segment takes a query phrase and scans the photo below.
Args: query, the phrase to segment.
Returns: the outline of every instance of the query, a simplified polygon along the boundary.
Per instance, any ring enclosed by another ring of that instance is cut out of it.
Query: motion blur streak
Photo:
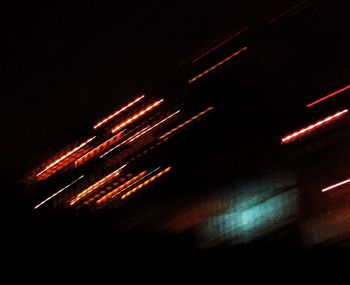
[[[177,110],[177,111],[173,113],[167,117],[160,121],[154,125],[148,128],[143,131],[138,135],[136,136],[134,136],[128,141],[131,142],[148,132],[154,128],[158,126],[166,121],[172,117],[180,112],[180,110]]]
[[[248,27],[245,27],[245,28],[234,34],[229,37],[220,43],[206,51],[201,54],[197,57],[191,61],[191,63],[195,63],[196,62],[207,55],[214,51],[220,47],[224,45],[228,42],[234,38],[238,36],[244,32],[248,30]]]
[[[123,141],[100,156],[100,158],[102,158],[117,148],[127,143],[131,142],[145,134],[154,128],[158,126],[166,121],[181,111],[179,110],[178,110],[162,120],[158,122],[154,125],[150,127],[148,126],[144,128],[140,131]]]
[[[338,94],[343,92],[349,89],[350,89],[350,85],[348,85],[344,87],[323,97],[317,100],[306,105],[308,108],[313,106],[332,97],[338,95]]]
[[[326,192],[327,191],[338,187],[348,183],[350,182],[350,179],[346,179],[348,180],[345,180],[336,184],[330,186],[323,189],[322,188],[322,192]]]
[[[134,193],[147,185],[171,170],[171,167],[169,167],[165,169],[144,182],[133,189],[122,196],[121,199],[123,200],[125,199]]]
[[[86,145],[94,139],[97,137],[95,136],[91,138],[90,138],[86,141],[81,144],[77,147],[63,155],[52,163],[50,164],[43,170],[37,174],[36,175],[37,177],[41,175],[48,170],[60,162],[67,158],[74,153]]]
[[[120,109],[109,116],[105,118],[99,122],[95,125],[94,124],[93,128],[96,129],[100,127],[112,119],[128,109],[141,100],[146,96],[144,95],[141,96],[137,98],[133,101],[129,103],[125,106]]]
[[[160,135],[160,139],[163,139],[169,136],[174,133],[178,130],[184,127],[192,122],[197,119],[204,115],[206,113],[214,109],[213,107],[208,107],[208,108],[201,112],[196,115],[190,119],[184,122],[166,133],[161,136]]]
[[[143,109],[139,112],[128,119],[122,122],[116,126],[112,129],[112,133],[114,133],[138,119],[138,118],[156,107],[164,101],[164,99],[161,99],[157,101]]]
[[[99,154],[107,148],[109,147],[120,139],[123,132],[120,132],[114,136],[96,147],[81,157],[75,161],[75,167],[77,167],[92,158]]]
[[[107,183],[119,175],[121,171],[127,165],[124,165],[119,168],[103,178],[87,188],[80,193],[74,198],[70,201],[70,205],[72,206],[73,205],[82,199],[93,191],[106,183]]]
[[[234,57],[239,55],[242,52],[248,49],[246,48],[248,47],[244,47],[240,49],[224,59],[213,66],[204,71],[188,81],[189,84],[193,82],[207,74],[223,64],[228,61]]]
[[[136,181],[143,177],[144,177],[147,172],[145,171],[144,171],[140,173],[116,188],[95,202],[98,204],[99,204],[109,199],[114,197],[117,194],[127,187],[131,185]]]
[[[37,209],[38,208],[48,201],[56,196],[63,191],[71,186],[79,180],[83,178],[85,176],[83,175],[81,176],[69,184],[52,195],[34,207],[34,209]]]
[[[324,125],[328,124],[332,121],[340,119],[340,117],[344,116],[348,111],[346,108],[345,110],[338,112],[335,114],[326,118],[311,125],[307,127],[293,133],[282,138],[281,143],[284,144],[288,143],[295,140],[296,138],[301,137],[312,131],[319,128]]]

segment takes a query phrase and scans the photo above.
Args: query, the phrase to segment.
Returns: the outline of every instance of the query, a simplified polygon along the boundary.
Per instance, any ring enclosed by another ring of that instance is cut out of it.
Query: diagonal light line
[[[52,195],[34,207],[34,209],[37,209],[38,208],[48,201],[56,196],[60,193],[74,184],[79,180],[83,178],[84,176],[85,175],[81,175],[81,176],[69,184]]]

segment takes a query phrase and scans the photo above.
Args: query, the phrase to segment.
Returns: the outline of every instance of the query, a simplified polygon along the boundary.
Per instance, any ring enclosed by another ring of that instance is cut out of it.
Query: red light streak
[[[219,62],[213,66],[207,69],[201,73],[197,75],[193,78],[188,81],[189,84],[193,82],[207,74],[223,64],[231,59],[236,56],[237,56],[244,51],[247,50],[247,47],[244,47],[239,50],[235,52],[229,56]]]
[[[163,175],[171,170],[171,167],[169,167],[165,169],[157,174],[153,176],[149,179],[142,183],[126,193],[127,194],[122,195],[121,199],[123,200],[125,199],[136,192],[137,191],[146,186],[150,183],[152,182]]]
[[[338,187],[348,183],[350,182],[350,179],[348,179],[343,181],[342,181],[333,185],[327,187],[321,190],[323,192],[325,192]]]
[[[120,123],[112,129],[112,133],[114,133],[118,131],[126,126],[130,124],[148,112],[156,107],[164,101],[164,99],[161,99],[151,104],[136,114],[132,116],[126,120]]]
[[[133,101],[129,103],[125,106],[115,112],[102,120],[94,125],[93,128],[96,129],[100,127],[112,119],[128,109],[141,100],[146,96],[143,95],[137,98]]]
[[[86,141],[79,145],[79,146],[68,152],[63,155],[50,164],[45,168],[37,174],[35,175],[38,177],[42,175],[47,171],[70,156],[77,151],[85,146],[94,139],[96,138],[95,136],[91,138],[90,138]]]
[[[313,131],[335,120],[341,119],[339,118],[343,116],[349,111],[346,108],[345,110],[338,112],[335,114],[317,122],[307,127],[293,133],[282,138],[281,143],[284,144],[288,143]]]
[[[306,105],[307,108],[308,106],[308,108],[313,106],[321,102],[326,100],[339,94],[340,93],[341,93],[349,89],[350,89],[350,85],[348,85],[344,87],[323,97],[317,100]]]
[[[114,171],[103,178],[92,185],[85,189],[77,195],[76,196],[75,198],[71,199],[70,204],[71,206],[75,204],[85,197],[93,191],[98,188],[109,182],[120,174],[121,170],[127,165],[123,165],[123,166]]]

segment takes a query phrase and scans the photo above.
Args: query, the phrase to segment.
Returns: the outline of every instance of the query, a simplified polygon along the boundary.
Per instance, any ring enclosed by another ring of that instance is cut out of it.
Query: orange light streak
[[[133,101],[129,103],[125,106],[115,112],[102,120],[94,125],[93,128],[96,129],[100,127],[112,119],[128,109],[141,100],[146,96],[144,95],[141,96],[137,98]]]
[[[208,107],[208,108],[194,116],[188,120],[179,125],[166,133],[164,135],[160,136],[160,139],[163,139],[169,136],[178,130],[184,127],[192,122],[197,119],[204,115],[206,113],[214,109],[213,107]]]
[[[284,137],[281,139],[281,143],[284,144],[288,143],[294,140],[299,137],[303,136],[333,121],[336,120],[340,119],[340,117],[344,116],[348,111],[346,108],[345,110],[338,112],[335,114],[317,122],[307,127],[293,133]]]
[[[136,192],[137,191],[146,186],[150,183],[152,182],[163,175],[171,170],[171,167],[169,167],[165,169],[157,174],[153,176],[149,179],[139,185],[128,192],[126,194],[122,195],[121,199],[123,200],[125,199]]]
[[[349,89],[350,89],[350,85],[348,85],[344,87],[323,97],[317,100],[306,105],[307,108],[308,106],[308,108],[313,106],[334,96],[338,95],[338,94],[343,92]]]
[[[209,54],[210,53],[214,51],[228,42],[234,38],[238,36],[244,32],[248,30],[248,27],[246,27],[244,28],[238,32],[232,35],[226,39],[215,46],[204,52],[190,62],[193,63],[194,63],[198,61],[202,58]]]
[[[139,112],[128,119],[122,122],[116,126],[112,129],[112,133],[114,133],[118,131],[126,126],[130,124],[148,112],[156,107],[164,101],[164,99],[161,99],[157,101],[143,109]]]
[[[90,151],[75,161],[75,167],[77,167],[95,156],[99,154],[107,148],[109,147],[120,139],[121,137],[122,132],[120,132],[114,136],[101,144]]]
[[[77,151],[85,146],[94,139],[97,137],[95,136],[91,138],[90,138],[81,144],[77,147],[63,155],[50,164],[45,168],[37,174],[35,175],[38,177],[40,176],[47,171],[62,161],[70,156]]]
[[[219,62],[213,66],[207,69],[193,78],[188,81],[189,84],[193,82],[207,74],[223,64],[231,59],[236,56],[237,56],[244,51],[247,50],[247,47],[244,47],[233,53],[229,56]]]
[[[133,184],[133,183],[141,178],[143,178],[147,172],[148,171],[143,171],[126,182],[116,188],[95,202],[98,204],[102,203],[109,199],[114,197],[117,194],[122,191],[129,186]]]
[[[120,174],[121,170],[127,165],[123,165],[123,166],[119,168],[103,178],[92,185],[85,189],[77,195],[76,196],[75,198],[71,199],[70,204],[71,206],[75,204],[85,197],[89,194],[96,189],[109,182]]]

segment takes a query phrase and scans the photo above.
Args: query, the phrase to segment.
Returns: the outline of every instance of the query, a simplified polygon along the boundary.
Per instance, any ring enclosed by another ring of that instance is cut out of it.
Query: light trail
[[[201,112],[184,122],[179,125],[161,136],[160,135],[160,139],[163,139],[169,136],[178,130],[184,127],[202,116],[206,113],[214,109],[214,107],[208,107],[208,108]]]
[[[99,157],[102,158],[119,147],[127,143],[131,142],[145,134],[153,129],[166,121],[181,111],[179,110],[177,110],[177,111],[168,116],[155,124],[155,125],[148,127],[150,126],[148,126],[144,128],[140,131],[133,135],[116,146],[112,148]]]
[[[120,139],[123,132],[124,131],[121,131],[111,138],[104,142],[99,145],[90,151],[79,158],[75,161],[75,167],[77,167],[95,156],[99,154],[107,148],[109,147]]]
[[[308,106],[308,108],[313,106],[328,99],[337,95],[349,89],[350,89],[350,85],[348,85],[344,87],[323,97],[321,97],[321,98],[306,105],[307,108]]]
[[[113,190],[96,201],[97,204],[99,204],[109,199],[114,197],[117,194],[127,187],[131,185],[133,185],[134,182],[139,180],[140,178],[144,177],[147,172],[145,171],[144,171],[140,173],[124,183]]]
[[[71,186],[84,177],[84,175],[81,176],[72,182],[55,193],[46,199],[35,206],[34,209],[37,209],[38,208],[48,201],[56,196],[63,191]]]
[[[77,147],[63,155],[50,164],[44,169],[37,174],[35,175],[38,177],[40,176],[47,171],[57,164],[59,163],[70,156],[77,151],[85,146],[94,139],[97,137],[95,136],[91,138],[90,138],[86,141],[81,144]]]
[[[238,32],[232,35],[223,41],[206,51],[201,54],[190,62],[193,63],[194,63],[198,61],[202,58],[209,54],[210,53],[214,51],[220,47],[224,45],[228,42],[234,38],[238,36],[244,32],[248,30],[248,27],[246,27],[244,28]]]
[[[133,122],[139,118],[159,105],[165,100],[163,99],[161,99],[151,104],[136,114],[132,116],[126,120],[120,123],[112,129],[112,133],[114,133],[120,130]]]
[[[177,111],[168,116],[154,125],[150,127],[145,130],[140,134],[137,136],[132,138],[129,142],[131,142],[136,139],[145,134],[156,127],[163,123],[180,112],[180,110],[177,110]]]
[[[325,192],[338,187],[348,183],[350,182],[350,179],[346,179],[348,180],[345,180],[336,184],[332,185],[321,190],[323,192]]]
[[[233,53],[229,56],[219,62],[213,66],[207,69],[201,73],[197,75],[188,81],[188,85],[189,84],[193,82],[207,74],[223,64],[228,61],[234,57],[238,56],[241,53],[246,50],[247,50],[247,47],[244,47]]]
[[[289,135],[286,136],[281,139],[281,143],[284,144],[288,143],[313,131],[331,122],[339,119],[347,113],[348,111],[346,108],[345,110],[338,112],[335,114],[317,122],[309,126],[298,131],[294,132]]]
[[[121,170],[125,167],[126,167],[126,164],[116,170],[106,176],[92,185],[87,188],[78,194],[75,198],[71,199],[70,204],[71,206],[75,204],[89,194],[96,189],[109,182],[120,174]]]
[[[143,95],[137,98],[133,101],[129,103],[125,106],[115,112],[97,123],[92,127],[95,129],[96,129],[100,127],[105,124],[112,119],[125,111],[130,108],[145,97],[145,95]]]
[[[282,17],[288,14],[290,14],[295,11],[299,9],[306,8],[306,6],[312,4],[307,2],[313,2],[309,0],[305,0],[286,10],[276,16],[270,20],[269,21],[268,23],[270,24]],[[304,7],[303,6],[304,4]]]
[[[171,170],[171,167],[169,167],[165,169],[157,174],[153,176],[149,179],[137,186],[128,192],[126,194],[122,195],[121,199],[123,200],[125,199],[137,191],[148,185],[148,184],[152,182],[163,175]]]

